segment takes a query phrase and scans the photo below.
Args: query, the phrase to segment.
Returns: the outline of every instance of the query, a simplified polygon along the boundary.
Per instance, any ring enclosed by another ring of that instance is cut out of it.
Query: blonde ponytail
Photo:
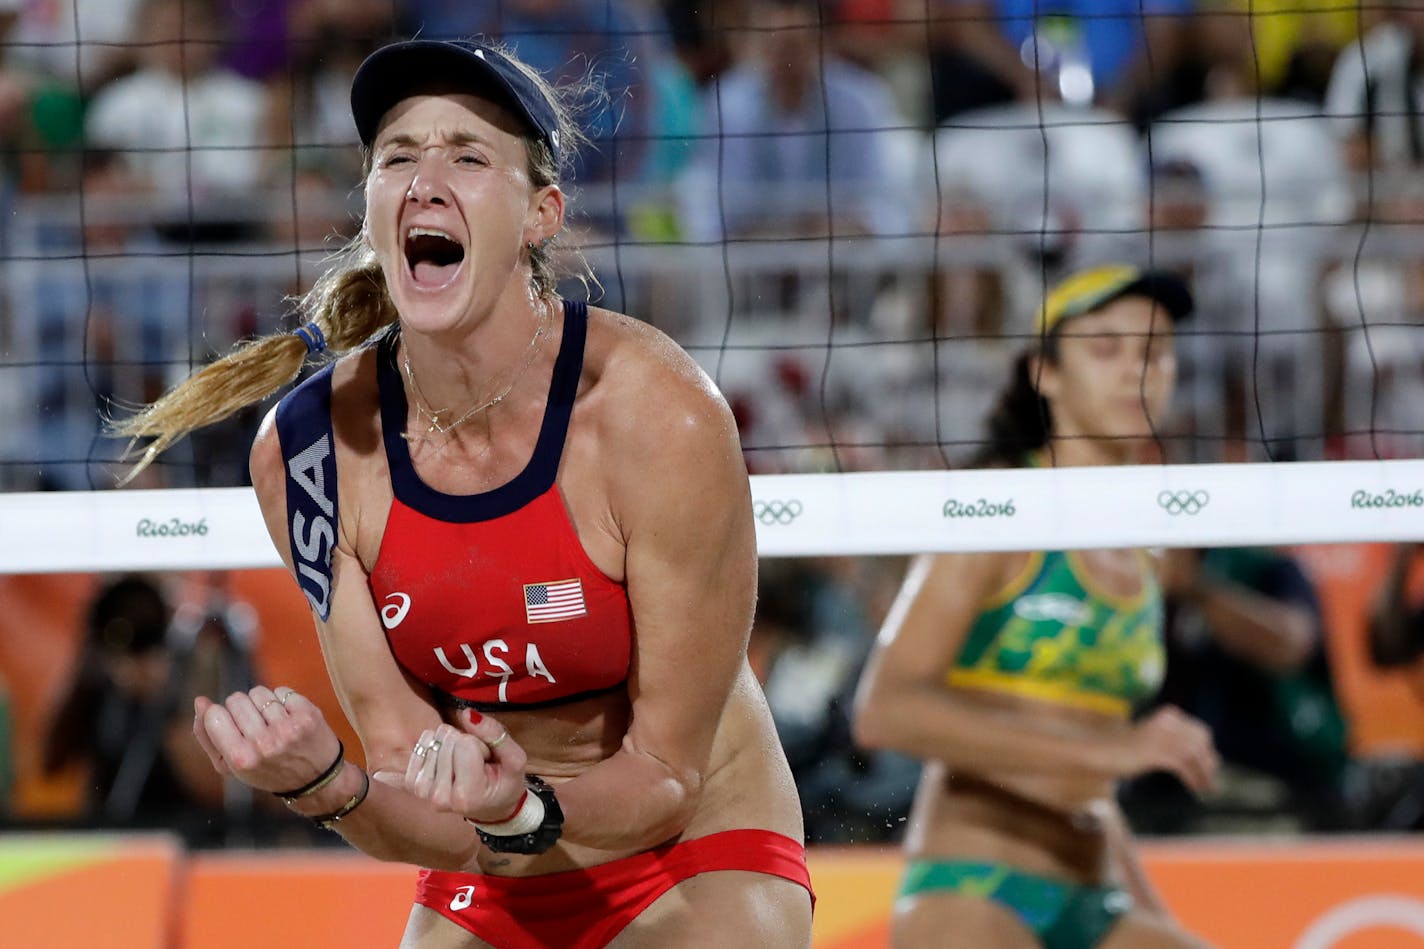
[[[293,381],[299,374],[313,348],[299,332],[288,331],[241,343],[231,353],[204,367],[150,405],[131,416],[110,423],[110,433],[133,440],[153,438],[123,482],[132,480],[172,445],[196,429],[212,425],[268,397]],[[359,236],[340,256],[341,264],[325,273],[301,299],[297,309],[318,331],[335,357],[358,348],[397,318],[380,266],[364,238]]]

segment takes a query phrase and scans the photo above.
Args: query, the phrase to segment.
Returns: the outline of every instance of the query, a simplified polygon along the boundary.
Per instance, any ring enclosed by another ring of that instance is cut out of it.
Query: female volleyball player
[[[370,855],[424,866],[403,945],[427,947],[668,946],[715,940],[730,946],[808,946],[812,913],[797,798],[762,696],[745,661],[757,572],[748,482],[730,410],[691,359],[660,333],[627,317],[557,297],[548,246],[564,226],[565,198],[557,183],[575,134],[554,92],[531,69],[490,45],[420,41],[387,45],[364,62],[352,85],[353,115],[370,160],[358,259],[319,282],[308,302],[311,321],[294,335],[265,339],[207,370],[125,427],[130,433],[159,436],[150,453],[194,425],[184,406],[214,404],[199,423],[271,391],[294,376],[307,352],[327,345],[346,354],[282,399],[252,447],[251,473],[272,538],[311,602],[332,682],[365,749],[366,770],[346,763],[337,738],[312,704],[291,690],[260,688],[197,704],[195,732],[217,768],[280,797]]]
[[[914,563],[885,625],[858,692],[854,729],[866,746],[892,748],[927,759],[907,836],[910,860],[896,906],[894,944],[901,947],[959,945],[998,949],[1182,949],[1201,944],[1175,927],[1138,866],[1126,824],[1114,801],[1115,780],[1154,769],[1168,769],[1198,791],[1211,784],[1218,762],[1206,727],[1169,708],[1134,726],[1127,718],[1132,704],[1155,690],[1164,668],[1159,595],[1150,558],[1141,550],[927,555]],[[1189,290],[1173,276],[1123,266],[1098,268],[1073,275],[1051,291],[1039,313],[1039,343],[1019,359],[1010,387],[990,420],[990,462],[1001,466],[1102,465],[1136,462],[1152,443],[1153,423],[1163,417],[1174,383],[1173,324],[1192,310]]]

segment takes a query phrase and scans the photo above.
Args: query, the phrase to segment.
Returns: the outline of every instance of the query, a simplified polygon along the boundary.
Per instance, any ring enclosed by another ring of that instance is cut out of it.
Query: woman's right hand
[[[438,810],[458,814],[476,822],[495,823],[507,819],[518,806],[526,790],[525,779],[526,754],[501,724],[488,716],[466,711],[460,713],[460,729],[448,724],[422,732],[411,753],[403,785],[408,792],[427,801]]]
[[[1206,725],[1174,706],[1167,705],[1157,709],[1125,733],[1124,764],[1121,776],[1128,777],[1159,770],[1173,773],[1192,791],[1199,794],[1213,787],[1220,762],[1210,730]]]
[[[235,692],[219,705],[203,695],[195,699],[194,735],[219,774],[230,774],[257,790],[284,792],[302,788],[326,772],[336,759],[341,743],[317,706],[287,686],[274,691],[262,685],[245,692]]]

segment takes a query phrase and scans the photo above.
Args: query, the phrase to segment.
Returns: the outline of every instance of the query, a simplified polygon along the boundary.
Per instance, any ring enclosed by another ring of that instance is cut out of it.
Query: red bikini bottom
[[[757,872],[787,879],[812,891],[802,844],[783,835],[765,830],[731,830],[662,847],[590,868],[521,878],[422,870],[417,885],[416,902],[442,915],[499,949],[601,949],[653,902],[681,881],[705,872],[731,870]]]

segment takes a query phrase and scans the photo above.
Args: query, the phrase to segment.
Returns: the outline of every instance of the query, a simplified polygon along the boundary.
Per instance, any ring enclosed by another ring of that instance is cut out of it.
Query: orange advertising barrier
[[[201,854],[190,860],[183,906],[180,947],[184,949],[254,949],[258,947],[390,947],[398,946],[413,902],[416,870],[409,866],[379,862],[355,853],[336,851],[328,854],[296,853]]]
[[[13,834],[0,836],[0,945],[12,949],[164,949],[172,944],[172,929],[175,922],[183,854],[180,844],[165,837]]]
[[[175,843],[147,838],[12,836],[0,839],[0,946],[28,949],[249,949],[254,946],[395,947],[412,904],[415,870],[346,852],[201,853],[183,856]],[[1186,926],[1221,949],[1424,949],[1424,839],[1354,839],[1337,841],[1208,841],[1144,846],[1147,868],[1175,913]],[[813,849],[810,868],[817,892],[814,949],[883,949],[901,863],[898,853],[878,848]]]
[[[1424,841],[1402,839],[1263,842],[1215,840],[1179,844],[1149,843],[1143,847],[1146,868],[1175,916],[1187,928],[1220,949],[1424,949]],[[889,916],[902,862],[894,852],[849,850],[812,851],[811,868],[818,895],[814,949],[884,949],[888,944]],[[956,946],[947,936],[944,947]]]
[[[1146,846],[1148,868],[1174,911],[1188,927],[1225,949],[1424,949],[1424,842],[1246,843],[1212,843]],[[224,949],[291,939],[288,944],[305,946],[394,945],[409,909],[414,884],[411,871],[379,865],[354,855],[317,858],[233,858],[220,855],[194,859],[182,949]],[[901,863],[898,853],[877,848],[812,850],[811,871],[818,898],[815,925],[815,949],[884,949]]]
[[[816,949],[861,949],[868,946],[883,949],[888,943],[890,911],[898,884],[902,861],[898,852],[876,847],[811,849],[809,861],[812,880],[817,899],[813,923],[813,944]]]
[[[1284,841],[1272,847],[1259,842],[1159,845],[1146,849],[1147,870],[1178,917],[1195,932],[1224,949],[1421,949],[1424,945],[1424,841],[1379,841],[1356,840],[1304,843]]]

